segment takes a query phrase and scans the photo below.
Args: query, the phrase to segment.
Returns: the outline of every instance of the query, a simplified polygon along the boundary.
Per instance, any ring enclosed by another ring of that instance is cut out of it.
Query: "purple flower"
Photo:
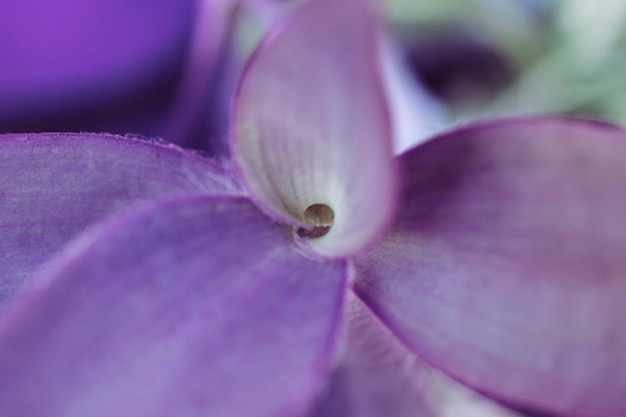
[[[0,409],[5,416],[400,416],[428,413],[417,388],[397,374],[407,354],[413,355],[483,393],[516,407],[561,415],[614,416],[626,415],[626,324],[626,250],[626,132],[607,124],[560,118],[528,118],[486,122],[455,129],[393,158],[389,118],[378,69],[379,24],[375,15],[358,0],[315,0],[306,4],[258,50],[242,78],[234,110],[231,141],[235,163],[218,163],[173,146],[117,136],[86,134],[5,135],[0,141],[0,290],[6,301],[0,320]]]

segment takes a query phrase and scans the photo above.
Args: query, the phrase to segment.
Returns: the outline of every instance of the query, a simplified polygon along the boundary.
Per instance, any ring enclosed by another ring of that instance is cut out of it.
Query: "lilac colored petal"
[[[118,136],[89,134],[29,134],[29,135],[0,135],[0,251],[0,305],[23,285],[23,281],[44,261],[84,228],[117,210],[140,200],[161,195],[178,194],[241,194],[241,190],[223,169],[210,161],[172,146]]]
[[[0,54],[2,61],[0,68],[0,126],[7,125],[12,126],[22,119],[51,117],[72,112],[96,111],[109,104],[126,100],[174,76],[184,55],[193,11],[193,1],[189,0],[57,0],[0,1]]]
[[[335,222],[329,233],[308,243],[319,253],[338,257],[352,254],[377,237],[388,223],[393,212],[396,189],[389,120],[378,68],[378,48],[379,24],[373,11],[362,0],[319,0],[306,3],[261,47],[244,75],[235,109],[233,142],[235,157],[251,190],[273,215],[293,223],[304,222],[304,211],[313,204],[326,204],[334,210]]]
[[[349,298],[346,327],[343,337],[343,349],[336,368],[330,379],[327,388],[307,417],[430,417],[422,401],[419,386],[421,382],[421,371],[415,358],[355,296]]]
[[[381,37],[380,59],[385,88],[389,103],[393,125],[394,153],[399,154],[427,140],[437,131],[446,125],[448,116],[443,105],[430,95],[415,76],[411,73],[403,53],[388,34]]]
[[[208,117],[213,117],[215,113],[220,112],[221,108],[212,108],[210,112],[205,111],[211,95],[216,95],[220,82],[220,72],[228,67],[230,36],[234,11],[238,0],[197,0],[193,35],[189,45],[189,51],[184,70],[183,78],[172,104],[163,136],[180,145],[191,146],[195,145],[194,140],[194,130],[198,130],[198,124],[205,124]],[[212,144],[201,143],[206,148]],[[227,107],[227,103],[223,103],[223,107]]]
[[[485,393],[520,406],[576,416],[626,416],[626,360],[626,302],[626,133],[612,125],[570,119],[542,118],[498,121],[471,126],[448,133],[403,155],[406,172],[403,209],[393,231],[378,248],[358,262],[357,292],[414,350],[437,367]]]
[[[73,244],[72,253],[57,261],[49,276],[41,277],[43,289],[18,300],[0,333],[0,407],[4,415],[84,417],[131,416],[135,417],[206,416],[286,416],[301,413],[319,388],[333,355],[336,327],[342,308],[346,269],[342,261],[322,261],[302,256],[282,226],[275,224],[245,199],[197,197],[162,201],[121,216]]]

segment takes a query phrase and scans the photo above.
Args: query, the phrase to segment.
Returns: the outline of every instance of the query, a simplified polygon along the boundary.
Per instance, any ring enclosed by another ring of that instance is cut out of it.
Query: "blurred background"
[[[0,4],[0,132],[65,131],[101,131],[151,137],[163,137],[187,146],[203,147],[195,140],[206,137],[225,115],[213,109],[212,98],[218,95],[221,71],[226,68],[230,24],[234,2],[223,0],[4,0]]]
[[[421,77],[428,89],[446,104],[453,118],[473,118],[484,115],[559,112],[605,118],[622,123],[626,122],[626,80],[623,73],[626,68],[626,2],[610,0],[391,0],[386,2],[389,19],[407,54],[412,69]]]
[[[99,131],[155,137],[216,153],[227,152],[219,142],[224,138],[231,92],[241,66],[260,37],[276,20],[299,2],[272,0],[8,0],[0,3],[0,132],[55,131]],[[419,98],[419,121],[424,135],[453,124],[496,115],[563,113],[602,118],[626,124],[626,82],[623,76],[626,64],[626,2],[611,0],[380,0],[395,44],[395,57],[403,75],[398,89]]]

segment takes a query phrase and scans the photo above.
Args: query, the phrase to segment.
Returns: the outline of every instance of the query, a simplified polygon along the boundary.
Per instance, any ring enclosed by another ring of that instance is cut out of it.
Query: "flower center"
[[[334,212],[331,207],[325,204],[313,204],[306,209],[303,214],[303,218],[304,222],[311,226],[311,229],[305,228],[301,228],[297,231],[299,236],[305,238],[315,238],[320,237],[328,233],[334,222]]]

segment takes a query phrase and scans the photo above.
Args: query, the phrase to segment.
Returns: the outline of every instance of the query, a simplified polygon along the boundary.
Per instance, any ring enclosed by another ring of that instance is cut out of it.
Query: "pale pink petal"
[[[390,220],[394,207],[395,181],[389,117],[381,84],[378,63],[379,21],[365,0],[317,0],[305,3],[277,30],[272,33],[251,61],[242,81],[235,109],[233,135],[234,154],[250,189],[258,201],[274,216],[295,224],[311,224],[304,216],[305,209],[315,204],[324,204],[334,210],[334,225],[326,235],[308,241],[315,251],[327,256],[341,257],[355,253],[377,238]]]

